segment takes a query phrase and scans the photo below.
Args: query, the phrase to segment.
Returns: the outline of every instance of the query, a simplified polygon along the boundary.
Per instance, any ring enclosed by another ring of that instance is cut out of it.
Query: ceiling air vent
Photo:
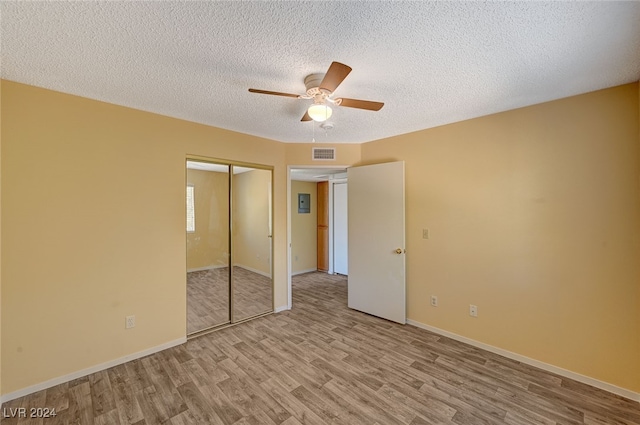
[[[312,159],[315,160],[335,160],[335,148],[312,148]]]

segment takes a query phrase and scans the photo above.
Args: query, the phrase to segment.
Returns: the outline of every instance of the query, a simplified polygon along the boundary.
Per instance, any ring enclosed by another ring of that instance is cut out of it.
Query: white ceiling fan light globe
[[[325,121],[331,117],[332,113],[332,109],[328,105],[324,104],[312,104],[308,109],[307,113],[313,120],[317,122],[321,122]]]

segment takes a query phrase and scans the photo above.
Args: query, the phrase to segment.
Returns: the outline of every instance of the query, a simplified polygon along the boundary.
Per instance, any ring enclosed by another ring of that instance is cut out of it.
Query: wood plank
[[[116,408],[116,405],[113,392],[107,371],[101,371],[93,374],[89,375],[89,382],[90,386],[93,411],[93,415],[97,417],[105,413],[110,412]]]
[[[69,423],[87,425],[94,425],[94,410],[92,404],[90,381],[89,383],[88,377],[84,382],[69,387],[69,400],[68,417]]]
[[[213,408],[209,404],[207,400],[193,382],[189,382],[178,387],[177,390],[186,404],[190,413],[195,418],[196,423],[203,424],[225,425],[224,421],[220,418]]]
[[[316,414],[312,407],[302,402],[274,380],[270,379],[260,384],[262,388],[266,391],[297,420],[302,424],[309,425],[321,425],[326,423],[321,417]]]
[[[132,424],[144,419],[144,416],[135,395],[134,388],[130,383],[131,379],[124,364],[111,368],[107,371],[110,380],[116,406],[121,424]]]
[[[121,425],[120,418],[118,412],[115,408],[96,416],[94,423],[97,425]]]

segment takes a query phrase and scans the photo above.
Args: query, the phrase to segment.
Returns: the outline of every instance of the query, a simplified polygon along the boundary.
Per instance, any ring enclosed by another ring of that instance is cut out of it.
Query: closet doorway
[[[230,163],[224,161],[193,157],[187,159],[186,166],[187,315],[187,335],[192,336],[268,313],[273,312],[272,245],[272,168],[253,164]]]

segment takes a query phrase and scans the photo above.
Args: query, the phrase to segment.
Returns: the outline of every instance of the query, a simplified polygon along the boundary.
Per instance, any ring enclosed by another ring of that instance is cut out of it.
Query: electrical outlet
[[[430,299],[431,306],[436,307],[438,306],[438,297],[436,295],[432,295]]]
[[[429,239],[429,229],[425,228],[423,229],[423,233],[422,235],[423,239]]]
[[[135,327],[135,315],[129,315],[131,316],[126,316],[125,321],[125,328],[128,329]]]
[[[470,305],[469,308],[469,315],[473,317],[478,317],[478,307],[475,305]]]

